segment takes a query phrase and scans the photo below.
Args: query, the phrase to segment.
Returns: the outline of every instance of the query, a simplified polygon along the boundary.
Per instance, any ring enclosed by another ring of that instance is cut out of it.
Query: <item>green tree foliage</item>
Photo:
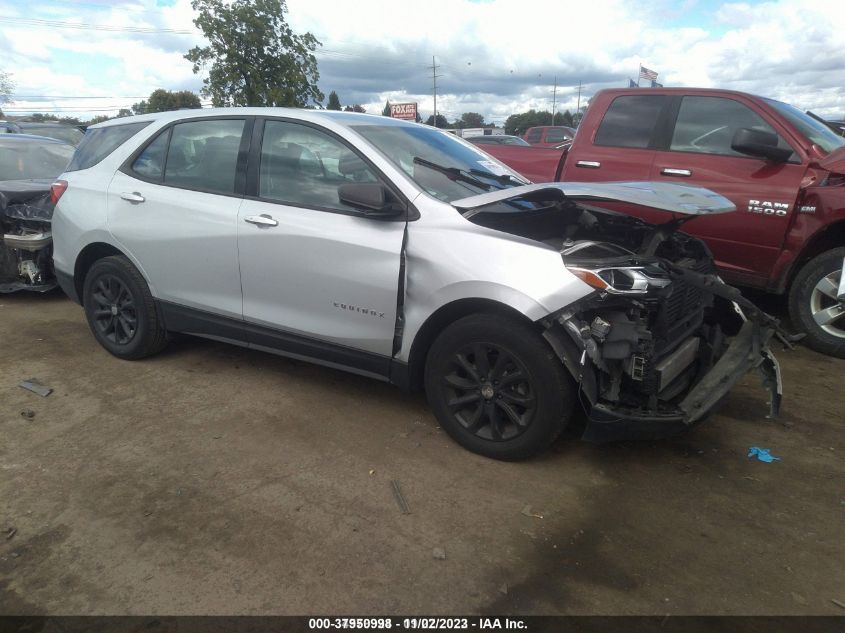
[[[484,117],[481,114],[473,112],[462,113],[460,119],[455,123],[459,125],[461,129],[470,128],[478,128],[485,127]]]
[[[362,106],[358,104],[354,104],[354,105],[344,107],[344,111],[349,112],[365,113],[366,111]]]
[[[536,111],[532,109],[524,113],[514,114],[508,117],[505,122],[505,132],[508,134],[514,134],[519,135],[524,134],[529,127],[551,125],[552,115],[550,111]],[[556,120],[557,125],[562,123]]]
[[[390,100],[386,101],[386,102],[381,115],[390,117],[391,115],[391,105],[389,101]]]
[[[317,87],[319,76],[314,50],[321,44],[311,33],[295,34],[285,19],[287,8],[285,0],[192,0],[191,7],[200,14],[193,22],[203,33],[209,44],[192,48],[185,56],[193,65],[193,72],[197,74],[210,65],[201,94],[210,97],[214,106],[285,106],[304,107],[314,103],[321,103],[325,95]]]
[[[169,91],[162,89],[157,89],[151,93],[148,99],[132,105],[132,113],[137,114],[170,111],[189,108],[194,109],[202,108],[199,96],[190,91]]]
[[[339,97],[334,90],[329,93],[327,108],[329,110],[334,110],[339,111],[342,109]]]
[[[117,116],[119,118],[130,116],[133,114],[133,111],[125,108],[121,108],[118,113]]]
[[[14,86],[10,74],[2,71],[0,71],[0,104],[8,102],[12,93]],[[0,116],[2,116],[2,109],[0,109]]]
[[[113,117],[102,115],[91,118],[93,119],[88,121],[83,125],[90,126],[102,122],[109,120],[109,119]],[[123,116],[128,116],[132,113],[125,109],[121,109],[122,112],[129,112],[129,114]],[[122,116],[119,113],[118,117]]]
[[[436,127],[443,129],[450,127],[448,121],[444,115],[438,114],[437,117],[437,123]],[[434,125],[434,115],[430,115],[424,124],[428,125]]]

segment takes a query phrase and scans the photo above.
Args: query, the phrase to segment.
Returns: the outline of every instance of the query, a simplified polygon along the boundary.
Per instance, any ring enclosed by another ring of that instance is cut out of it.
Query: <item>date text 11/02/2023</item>
[[[468,618],[420,617],[390,618],[342,618],[310,618],[308,624],[310,630],[329,630],[334,629],[357,630],[389,630],[394,628],[408,630],[522,630],[528,627],[522,619],[489,617]]]

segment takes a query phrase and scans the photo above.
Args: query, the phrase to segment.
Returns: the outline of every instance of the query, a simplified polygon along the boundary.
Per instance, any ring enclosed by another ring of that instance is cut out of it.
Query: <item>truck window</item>
[[[536,143],[540,141],[542,134],[542,128],[531,128],[528,132],[525,140],[530,143]]]
[[[594,145],[639,148],[648,148],[659,116],[667,97],[660,95],[630,95],[615,98],[606,112],[595,137]]]
[[[732,149],[731,144],[734,133],[741,128],[753,128],[775,133],[775,130],[750,108],[735,100],[721,97],[685,96],[682,100],[669,150],[743,157],[747,156]],[[778,136],[778,146],[792,149],[782,137]]]
[[[567,131],[561,128],[547,128],[546,135],[544,141],[545,143],[563,142],[571,139],[571,136],[567,132]]]

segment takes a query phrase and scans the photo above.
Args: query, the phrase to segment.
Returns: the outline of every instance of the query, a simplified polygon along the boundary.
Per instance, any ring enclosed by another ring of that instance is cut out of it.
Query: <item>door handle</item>
[[[676,168],[671,168],[667,167],[661,169],[661,175],[674,176],[689,177],[692,175],[692,171],[688,169]]]
[[[145,201],[145,199],[140,193],[136,192],[123,192],[119,195],[121,199],[128,201],[132,203],[141,203]]]
[[[595,169],[600,168],[601,164],[599,161],[580,160],[576,162],[576,166],[578,167]]]
[[[256,225],[260,227],[273,227],[278,226],[278,221],[273,218],[267,214],[263,214],[259,215],[253,215],[245,217],[244,220],[245,222]]]

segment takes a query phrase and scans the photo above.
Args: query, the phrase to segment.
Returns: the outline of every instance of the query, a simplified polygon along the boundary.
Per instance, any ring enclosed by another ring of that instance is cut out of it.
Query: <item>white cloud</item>
[[[585,98],[601,87],[626,85],[628,77],[635,78],[640,63],[658,71],[665,85],[698,85],[744,90],[778,98],[829,116],[845,114],[845,41],[838,32],[845,19],[845,4],[814,0],[726,3],[711,12],[694,0],[679,3],[665,0],[645,4],[631,0],[601,0],[579,3],[538,0],[431,0],[425,3],[386,3],[381,0],[288,0],[290,21],[296,30],[309,30],[324,42],[319,56],[322,90],[337,90],[344,103],[360,102],[370,111],[380,111],[385,100],[417,100],[424,114],[432,112],[430,57],[434,54],[440,67],[438,109],[453,118],[466,111],[478,111],[499,122],[512,112],[551,107],[551,84],[557,75],[559,109],[575,109],[578,81],[583,81]],[[0,64],[14,73],[18,95],[59,95],[123,97],[96,103],[100,108],[125,106],[126,97],[146,95],[156,88],[198,89],[201,83],[182,54],[201,39],[192,24],[193,13],[189,0],[178,0],[172,7],[158,7],[154,0],[136,0],[98,9],[90,3],[37,3],[27,7],[26,17],[116,26],[141,26],[192,31],[194,35],[120,33],[0,24],[0,46],[12,49],[0,57]],[[68,67],[68,59],[86,59],[80,67]],[[63,107],[81,107],[81,101],[65,100]],[[31,101],[14,104],[18,109],[38,105]]]

